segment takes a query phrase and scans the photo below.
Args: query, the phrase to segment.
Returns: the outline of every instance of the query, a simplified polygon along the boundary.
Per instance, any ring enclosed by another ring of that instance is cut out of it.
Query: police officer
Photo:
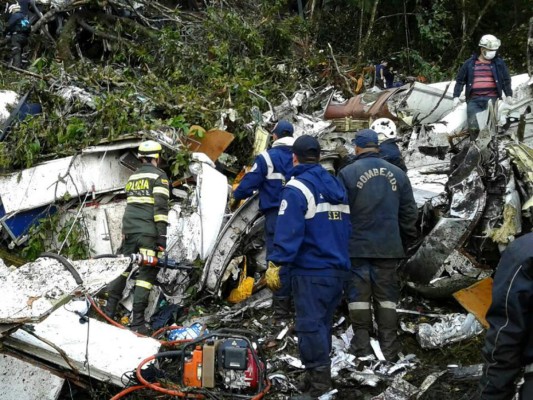
[[[533,233],[528,233],[512,242],[503,253],[496,271],[492,293],[492,303],[488,311],[486,318],[490,325],[485,338],[485,344],[482,351],[485,361],[485,366],[480,384],[481,400],[508,400],[513,399],[516,391],[515,383],[523,371],[524,382],[520,390],[519,400],[533,399]]]
[[[282,188],[290,177],[290,173],[293,167],[292,160],[292,145],[294,141],[293,136],[294,129],[292,124],[285,120],[281,120],[272,129],[273,141],[272,148],[263,152],[257,156],[250,172],[246,174],[233,194],[234,200],[240,200],[250,197],[254,191],[259,190],[259,206],[265,218],[264,226],[266,249],[266,259],[268,260],[273,248],[274,233],[279,209]],[[273,307],[275,315],[281,318],[288,317],[291,309],[290,284],[287,270],[283,270],[281,277],[282,287],[273,293]]]
[[[397,359],[399,348],[397,340],[397,322],[396,305],[399,299],[400,289],[396,270],[398,259],[405,257],[404,248],[417,238],[416,222],[417,218],[417,209],[409,179],[402,170],[379,157],[378,134],[370,129],[359,131],[352,142],[355,146],[356,158],[354,162],[341,170],[339,174],[339,179],[347,189],[349,199],[352,229],[349,245],[349,252],[351,259],[352,282],[347,293],[349,311],[354,331],[351,347],[356,356],[367,356],[373,353],[370,343],[372,328],[371,301],[374,302],[380,345],[386,359],[393,361]]]
[[[350,232],[349,209],[345,190],[338,180],[319,164],[320,152],[320,145],[314,137],[303,135],[295,140],[292,150],[294,167],[292,179],[288,182],[283,190],[274,240],[274,249],[269,258],[272,263],[290,270],[292,291],[296,314],[295,329],[297,333],[300,358],[305,367],[305,377],[302,387],[304,393],[292,399],[313,399],[328,391],[331,385],[330,357],[331,343],[332,317],[342,296],[343,284],[349,269],[348,240]]]
[[[162,146],[157,142],[149,140],[141,143],[138,150],[138,157],[143,164],[130,177],[125,188],[127,196],[127,204],[123,219],[123,225],[122,229],[124,237],[120,252],[126,255],[137,253],[149,256],[162,256],[166,248],[169,201],[169,182],[166,173],[158,168],[161,158]],[[148,304],[149,294],[157,277],[158,269],[150,266],[141,266],[135,280],[134,298],[132,314],[131,329],[146,335],[150,331],[144,319],[144,312]],[[131,267],[127,271],[110,284],[108,288],[109,296],[105,311],[108,316],[113,317],[125,286]]]
[[[374,130],[378,135],[379,152],[381,157],[392,164],[397,166],[405,172],[407,172],[407,168],[404,161],[400,150],[397,144],[398,140],[397,135],[396,124],[391,119],[385,118],[379,118],[374,121],[371,126],[370,129]]]
[[[10,35],[11,49],[11,62],[14,67],[20,68],[22,64],[22,55],[23,49],[27,44],[29,35],[31,31],[31,25],[27,15],[21,12],[21,7],[18,3],[10,6],[9,11],[11,15],[9,19],[3,35]]]

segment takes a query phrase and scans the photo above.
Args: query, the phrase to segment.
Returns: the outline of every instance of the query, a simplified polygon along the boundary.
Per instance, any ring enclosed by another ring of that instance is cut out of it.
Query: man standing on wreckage
[[[293,135],[294,129],[292,124],[285,120],[281,120],[273,128],[272,133],[274,142],[271,149],[258,155],[250,171],[246,174],[233,194],[234,200],[241,200],[250,197],[254,191],[259,190],[259,207],[265,218],[264,225],[266,252],[267,261],[273,250],[274,233],[276,225],[283,186],[289,178],[293,167],[292,158],[292,146],[294,142]],[[281,287],[273,293],[273,308],[275,317],[286,318],[290,317],[291,307],[290,279],[287,269],[280,274],[281,282]],[[271,266],[269,273],[273,270]]]
[[[521,386],[519,400],[528,400],[533,399],[533,233],[528,233],[512,242],[503,253],[495,273],[492,295],[492,303],[487,314],[486,318],[490,325],[486,335],[485,342],[482,352],[486,362],[480,384],[481,400],[511,400],[515,397],[517,379],[524,373],[524,382]]]
[[[417,238],[416,224],[418,211],[409,179],[403,170],[379,157],[378,134],[369,128],[358,132],[352,142],[355,146],[356,157],[354,162],[343,168],[338,175],[340,181],[346,187],[349,199],[352,230],[349,244],[352,278],[351,284],[347,284],[346,293],[350,317],[354,331],[351,347],[352,352],[359,357],[365,357],[374,354],[370,342],[370,337],[373,329],[371,304],[373,300],[378,328],[378,337],[383,354],[388,361],[396,361],[400,350],[397,338],[397,318],[396,307],[401,292],[397,272],[398,261],[405,256],[405,251]]]
[[[338,180],[319,164],[320,154],[320,146],[316,138],[304,134],[295,140],[292,150],[294,167],[292,177],[283,190],[274,239],[274,249],[268,261],[290,271],[292,293],[294,300],[296,315],[295,328],[297,334],[300,358],[305,367],[305,375],[300,387],[303,394],[290,399],[297,400],[315,399],[329,391],[332,383],[330,364],[332,318],[342,296],[343,287],[349,267],[348,242],[350,231],[349,208],[345,190]],[[279,280],[272,279],[272,273],[267,283],[272,290],[278,289]]]
[[[455,109],[460,103],[459,97],[464,87],[467,106],[467,121],[469,134],[471,140],[476,140],[479,133],[479,128],[477,120],[477,114],[486,110],[490,101],[494,104],[497,99],[503,99],[507,102],[512,102],[512,95],[511,78],[507,67],[503,59],[497,55],[497,51],[501,45],[501,41],[491,34],[482,36],[479,43],[479,55],[475,54],[463,64],[458,73],[456,78],[456,82],[453,93],[453,108]]]
[[[143,164],[130,177],[125,188],[127,196],[127,204],[123,219],[123,241],[119,253],[126,255],[138,253],[148,256],[162,257],[166,248],[169,201],[169,181],[165,172],[157,167],[160,165],[162,146],[156,141],[148,140],[140,144],[138,151],[138,157]],[[159,269],[152,266],[140,266],[136,276],[132,314],[130,329],[146,336],[151,331],[145,320],[144,313],[149,301],[149,295],[157,276]],[[106,315],[113,318],[125,287],[131,265],[126,272],[109,284],[108,289],[109,296],[105,310]]]

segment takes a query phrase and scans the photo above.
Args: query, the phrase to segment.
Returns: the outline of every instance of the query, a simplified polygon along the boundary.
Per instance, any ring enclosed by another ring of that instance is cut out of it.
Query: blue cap
[[[289,122],[285,120],[280,120],[274,127],[271,133],[276,134],[278,138],[286,137],[288,136],[292,136],[294,132],[294,130],[293,125]]]
[[[379,148],[378,141],[378,134],[374,130],[370,129],[364,129],[356,133],[355,139],[352,139],[352,144],[358,147],[363,148]]]
[[[293,153],[301,160],[316,160],[319,158],[321,149],[318,140],[314,137],[307,135],[302,135],[295,140],[292,149]]]

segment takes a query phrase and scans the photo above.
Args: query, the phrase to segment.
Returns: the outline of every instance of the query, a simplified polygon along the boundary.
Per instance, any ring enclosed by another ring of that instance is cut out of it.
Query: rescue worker
[[[375,131],[378,135],[379,153],[382,158],[406,172],[408,171],[404,161],[400,150],[397,144],[398,139],[397,136],[396,124],[391,120],[387,118],[379,118],[373,122],[370,128]]]
[[[274,249],[269,258],[271,271],[290,269],[292,293],[296,312],[295,329],[297,334],[300,358],[305,367],[305,374],[301,389],[304,393],[291,399],[297,400],[314,399],[328,391],[331,385],[330,360],[332,321],[335,310],[341,299],[344,282],[349,269],[348,240],[350,232],[349,209],[345,190],[338,180],[319,164],[320,154],[320,146],[316,138],[304,134],[295,140],[292,150],[294,167],[292,177],[283,190],[274,240]],[[277,286],[279,280],[272,274],[267,275],[267,284],[272,288]]]
[[[292,149],[294,128],[292,124],[285,120],[281,120],[274,127],[272,131],[273,139],[272,148],[258,155],[250,171],[246,174],[233,194],[234,200],[241,200],[250,197],[254,191],[259,190],[259,206],[264,218],[264,226],[267,261],[273,250],[274,233],[281,199],[281,192],[286,182],[290,177],[290,173],[293,167],[292,160]],[[274,314],[281,319],[289,316],[291,311],[291,303],[290,280],[286,269],[281,276],[282,287],[273,293],[273,306]]]
[[[349,245],[349,253],[351,260],[352,283],[346,293],[350,317],[354,331],[351,348],[356,356],[362,357],[374,354],[369,342],[373,327],[371,309],[371,301],[373,301],[378,329],[378,336],[382,351],[387,360],[394,361],[398,358],[399,346],[397,339],[397,319],[396,306],[401,292],[396,269],[399,259],[405,256],[404,249],[417,239],[417,208],[409,179],[401,169],[380,158],[377,133],[369,128],[360,131],[352,141],[355,146],[356,157],[355,161],[342,169],[338,177],[347,190],[349,199],[352,230]]]
[[[126,185],[127,203],[122,223],[123,242],[119,253],[126,255],[138,253],[148,256],[163,256],[166,246],[169,203],[169,181],[165,172],[157,167],[160,165],[162,146],[156,141],[149,140],[141,143],[138,150],[138,157],[143,164],[130,177]],[[130,329],[146,335],[150,330],[146,323],[144,313],[148,303],[149,295],[157,276],[159,270],[151,266],[141,266],[138,271],[135,282],[134,297]],[[110,284],[108,288],[109,295],[105,311],[108,316],[112,318],[116,312],[116,308],[121,298],[131,266],[128,270]]]
[[[12,4],[9,8],[9,13],[11,14],[4,32],[4,35],[10,35],[11,51],[11,58],[10,62],[12,66],[19,68],[22,66],[22,55],[24,47],[27,45],[30,32],[31,32],[31,25],[27,15],[21,11],[21,6],[18,4]]]
[[[462,65],[456,77],[456,82],[453,93],[453,108],[455,109],[460,103],[459,96],[466,85],[465,96],[467,104],[467,118],[468,128],[471,140],[475,140],[479,133],[479,127],[476,115],[486,110],[490,101],[494,103],[498,99],[505,98],[505,101],[511,103],[513,94],[511,84],[511,78],[507,67],[503,59],[498,56],[497,52],[502,42],[493,35],[483,35],[479,42],[479,55],[475,54]]]
[[[492,303],[486,316],[489,326],[482,351],[485,361],[485,365],[482,378],[480,382],[480,399],[485,400],[511,400],[515,397],[517,379],[523,374],[524,381],[519,392],[519,400],[526,400],[533,399],[533,233],[529,233],[513,241],[506,249],[502,255],[495,274],[492,292]]]

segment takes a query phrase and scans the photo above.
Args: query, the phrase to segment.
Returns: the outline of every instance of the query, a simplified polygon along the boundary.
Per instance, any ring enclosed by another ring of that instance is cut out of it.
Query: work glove
[[[347,148],[344,145],[340,144],[336,146],[335,151],[336,152],[338,153],[341,159],[347,157],[349,153]]]
[[[280,269],[281,267],[277,265],[270,261],[268,263],[268,267],[265,273],[265,278],[267,286],[273,291],[278,291],[281,287],[281,283],[279,275]]]
[[[515,101],[512,96],[504,96],[504,102],[508,105],[514,105],[515,103]]]
[[[453,100],[453,106],[452,110],[454,110],[459,106],[461,102],[459,98],[460,97],[454,97]]]

